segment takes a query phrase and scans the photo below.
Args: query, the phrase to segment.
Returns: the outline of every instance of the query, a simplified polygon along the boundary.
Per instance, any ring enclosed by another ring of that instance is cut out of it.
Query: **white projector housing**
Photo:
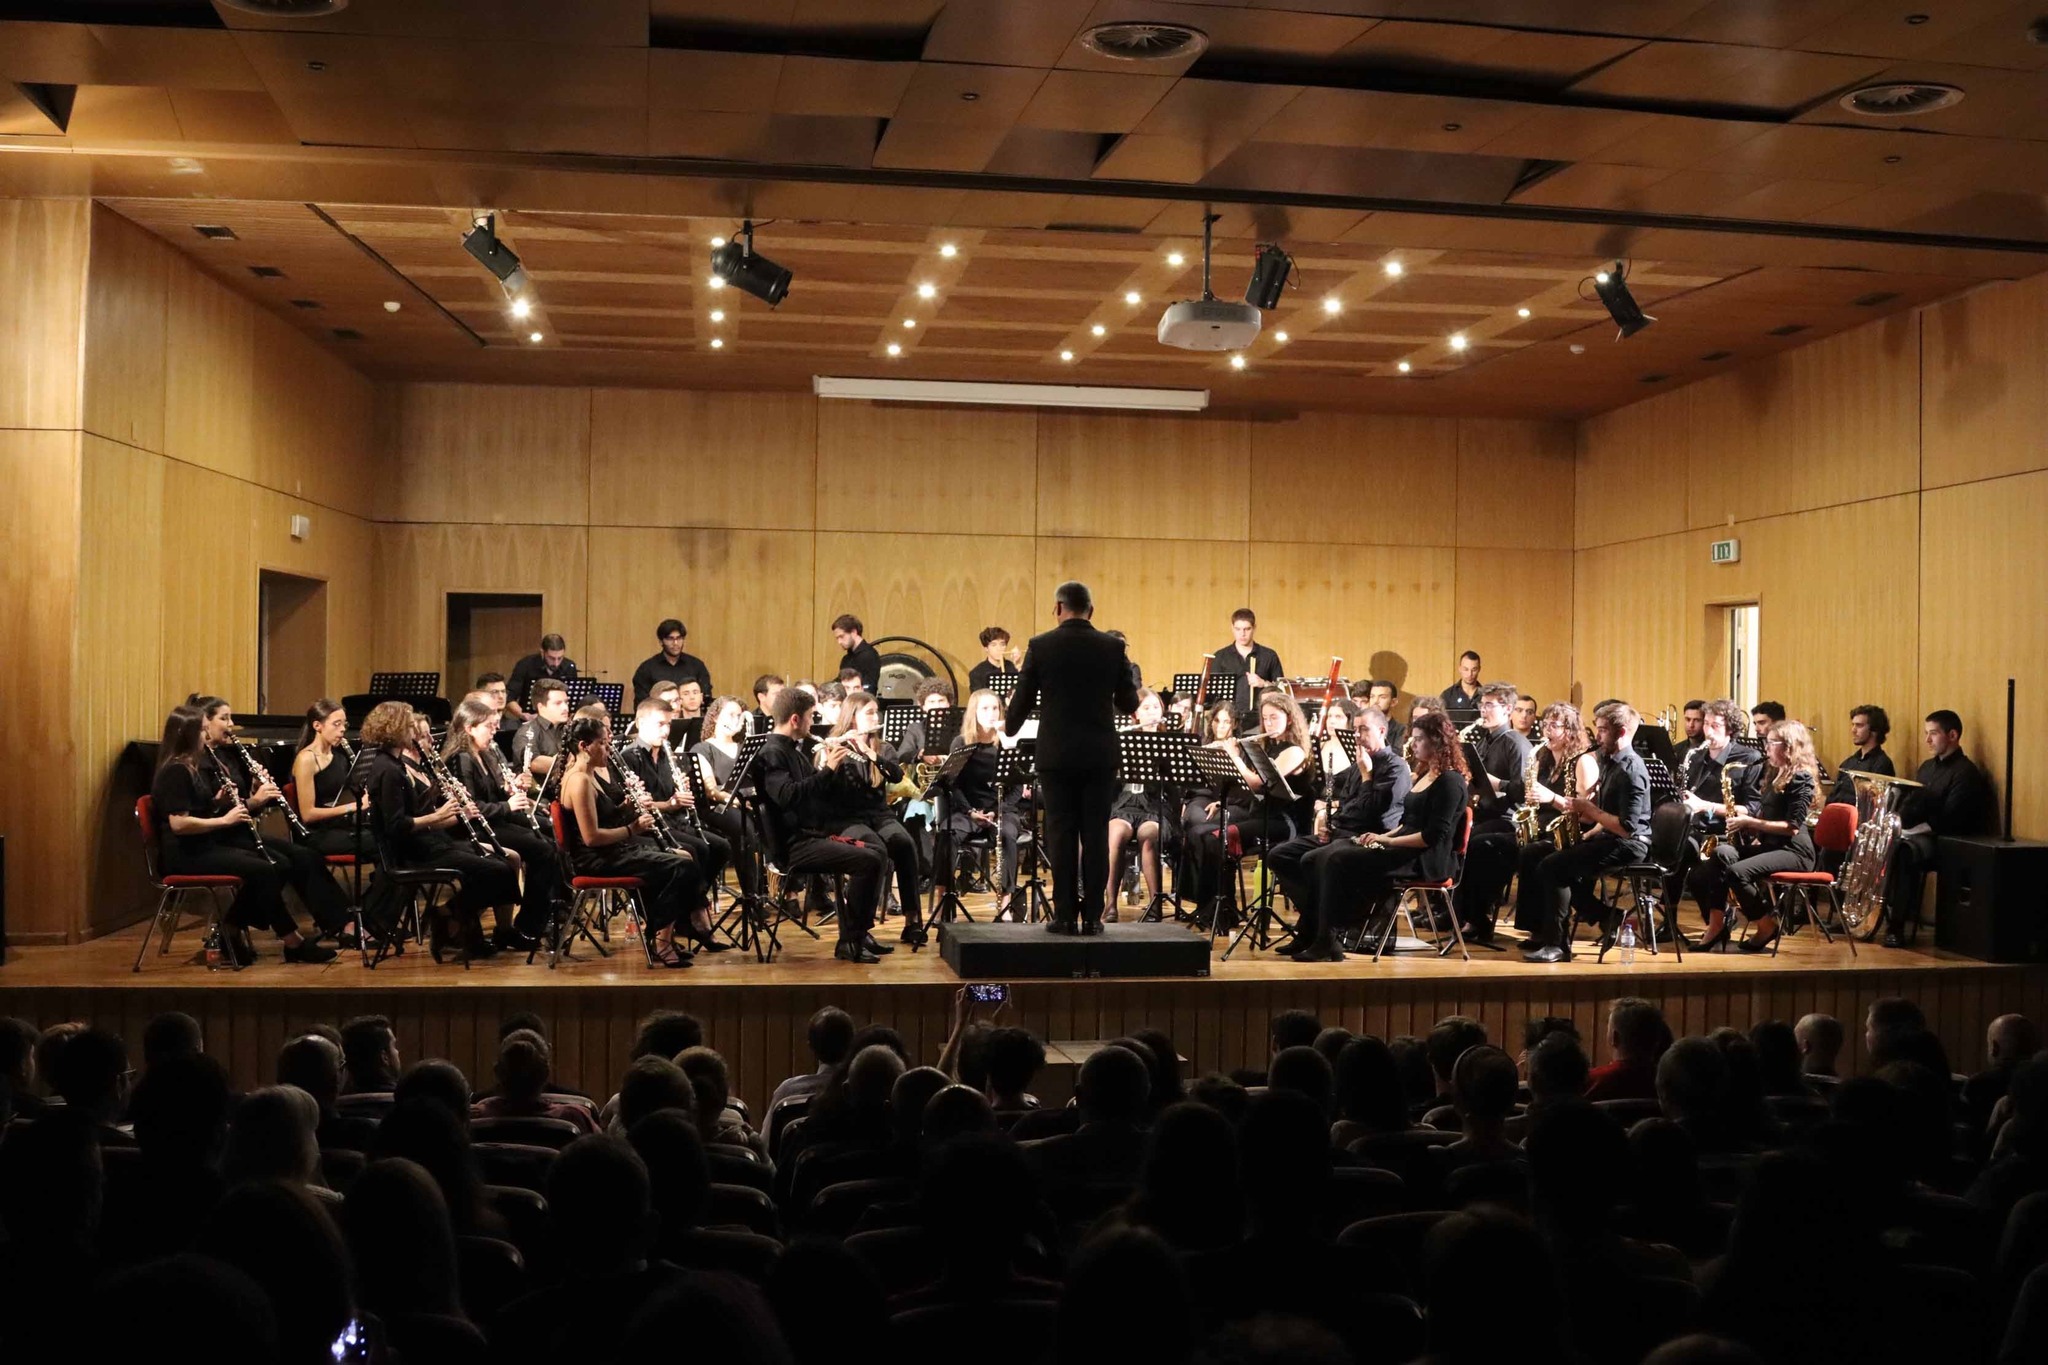
[[[1163,345],[1194,351],[1235,351],[1250,345],[1260,333],[1261,315],[1259,308],[1247,303],[1208,299],[1178,301],[1165,310],[1158,323],[1157,340]]]

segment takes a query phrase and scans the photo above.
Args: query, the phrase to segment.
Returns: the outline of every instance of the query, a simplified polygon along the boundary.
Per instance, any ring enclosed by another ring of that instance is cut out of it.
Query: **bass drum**
[[[952,689],[956,705],[961,700],[960,679],[945,657],[936,647],[914,637],[883,637],[873,642],[881,658],[878,694],[882,700],[912,701],[919,686],[929,678],[943,678]]]

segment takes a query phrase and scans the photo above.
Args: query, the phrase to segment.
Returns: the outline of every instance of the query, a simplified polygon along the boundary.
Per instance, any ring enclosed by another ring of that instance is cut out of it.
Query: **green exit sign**
[[[1739,539],[1730,538],[1711,542],[1711,562],[1717,564],[1738,563],[1740,555]]]

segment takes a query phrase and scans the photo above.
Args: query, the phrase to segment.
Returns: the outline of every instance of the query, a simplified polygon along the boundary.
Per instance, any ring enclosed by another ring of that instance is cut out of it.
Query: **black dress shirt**
[[[1125,643],[1097,629],[1085,618],[1071,618],[1031,639],[1015,690],[1006,707],[1005,729],[1014,736],[1037,707],[1040,712],[1036,768],[1043,773],[1113,773],[1119,756],[1114,717],[1134,712],[1138,703],[1137,690],[1130,678]]]
[[[751,767],[757,787],[766,799],[768,817],[784,841],[836,833],[847,824],[844,814],[850,784],[837,772],[818,769],[796,741],[777,733],[766,741]]]
[[[1651,811],[1648,775],[1642,757],[1631,748],[1624,748],[1614,755],[1600,754],[1600,778],[1594,801],[1600,810],[1618,817],[1623,829],[1623,841],[1634,846],[1639,854],[1647,851]]]
[[[1281,660],[1276,651],[1266,645],[1254,643],[1249,655],[1241,653],[1234,640],[1214,653],[1212,676],[1231,675],[1249,675],[1269,683],[1278,683],[1284,676]],[[1255,705],[1252,684],[1239,683],[1240,691],[1236,704],[1241,712],[1249,712]]]
[[[1401,826],[1412,782],[1411,770],[1397,752],[1389,747],[1370,755],[1371,771],[1369,778],[1355,763],[1347,764],[1334,778],[1329,826],[1333,837],[1346,837],[1371,832],[1389,832]]]
[[[686,652],[671,663],[664,652],[658,652],[638,665],[631,678],[634,705],[647,698],[658,683],[673,683],[679,686],[686,681],[695,679],[700,685],[704,699],[708,702],[714,695],[709,670],[700,659]]]
[[[473,751],[463,750],[450,755],[445,761],[450,772],[471,794],[487,822],[527,819],[524,813],[514,813],[509,806],[510,793],[504,784],[494,755],[482,756]]]
[[[1018,671],[1016,665],[1005,659],[1000,668],[985,659],[970,668],[969,691],[990,690],[993,686],[992,679],[999,675],[1015,677]]]
[[[564,682],[578,678],[577,666],[573,660],[565,656],[560,663],[551,669],[538,651],[521,658],[515,665],[507,682],[507,698],[531,714],[532,704],[529,693],[532,684],[541,679],[550,677]]]
[[[1454,682],[1438,695],[1454,728],[1462,729],[1478,719],[1478,704],[1481,687],[1476,687],[1469,697],[1463,690],[1462,683]]]
[[[1425,840],[1413,875],[1423,879],[1442,879],[1451,876],[1456,866],[1458,823],[1466,809],[1469,791],[1467,781],[1455,772],[1445,772],[1421,790],[1411,789],[1397,834],[1421,833]]]
[[[1992,802],[1991,785],[1979,766],[1958,747],[1943,758],[1930,758],[1921,764],[1915,776],[1923,787],[1907,791],[1899,814],[1903,829],[1926,823],[1936,835],[1974,835],[1984,833]]]
[[[1795,771],[1782,791],[1765,784],[1760,793],[1757,818],[1769,821],[1784,821],[1791,825],[1793,833],[1752,832],[1745,838],[1749,846],[1764,849],[1778,849],[1793,845],[1810,854],[1811,842],[1807,826],[1808,817],[1814,808],[1817,785],[1808,771]]]
[[[1683,771],[1679,775],[1682,787],[1718,807],[1715,811],[1694,815],[1691,827],[1697,832],[1720,832],[1725,826],[1723,771],[1730,765],[1739,765],[1733,784],[1737,813],[1755,813],[1760,801],[1764,759],[1758,751],[1732,739],[1718,761],[1703,743],[1692,751],[1690,758],[1690,778]]]
[[[536,715],[522,724],[514,736],[513,749],[518,762],[523,765],[535,757],[555,757],[561,752],[561,729]]]
[[[1867,754],[1859,750],[1843,760],[1836,770],[1836,781],[1829,797],[1831,803],[1855,804],[1857,786],[1848,774],[1859,771],[1890,776],[1896,776],[1895,768],[1890,757],[1881,745]]]
[[[1476,745],[1483,761],[1484,773],[1502,779],[1504,786],[1500,794],[1495,795],[1491,784],[1478,774],[1474,775],[1472,786],[1477,795],[1475,820],[1508,819],[1515,807],[1521,804],[1525,792],[1524,776],[1531,749],[1529,741],[1509,725],[1496,732],[1482,731]]]
[[[621,765],[639,777],[652,799],[657,802],[667,802],[677,795],[677,781],[666,751],[645,747],[636,740],[616,752]]]
[[[845,653],[839,664],[839,671],[843,672],[849,668],[857,670],[861,676],[864,689],[871,694],[875,693],[878,687],[881,668],[880,654],[874,646],[863,638],[856,646]]]

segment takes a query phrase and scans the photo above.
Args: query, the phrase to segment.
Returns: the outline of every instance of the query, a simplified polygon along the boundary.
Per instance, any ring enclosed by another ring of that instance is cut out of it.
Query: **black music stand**
[[[1201,783],[1201,773],[1195,763],[1193,736],[1185,731],[1146,732],[1128,729],[1118,734],[1119,758],[1117,781],[1121,784],[1144,784],[1153,800],[1153,815],[1160,828],[1160,848],[1163,856],[1169,824],[1168,811],[1178,793]],[[1142,921],[1161,921],[1173,900],[1166,893],[1163,884],[1140,917]]]
[[[1025,894],[1025,912],[1018,920],[1029,923],[1052,918],[1052,905],[1041,874],[1040,845],[1036,815],[1037,803],[1034,796],[1020,813],[1020,823],[1032,835],[1020,871],[1020,882],[1010,899],[1013,912],[1019,892]],[[1007,791],[1035,784],[1035,740],[1021,739],[1011,745],[999,748],[995,783],[997,795],[998,829]]]
[[[977,746],[964,745],[951,753],[915,799],[932,803],[933,859],[932,901],[912,945],[914,952],[923,946],[934,926],[955,917],[973,920],[953,886],[958,871],[954,866],[953,837],[947,822],[950,812],[946,801],[953,793],[956,780],[971,758]],[[926,752],[931,752],[929,735]]]
[[[903,699],[886,699],[879,702],[883,742],[893,750],[901,746],[911,724],[918,720],[919,710],[915,702]]]
[[[991,676],[988,689],[1006,703],[1014,695],[1020,674],[1007,672],[1000,672]]]
[[[1207,691],[1201,702],[1201,709],[1206,710],[1209,706],[1219,703],[1229,703],[1236,709],[1241,710],[1239,692],[1244,674],[1220,673],[1212,670],[1208,677]],[[1185,695],[1193,702],[1202,686],[1202,673],[1177,673],[1173,675],[1173,689],[1176,696]]]
[[[1192,746],[1189,752],[1201,780],[1197,785],[1210,785],[1216,793],[1220,805],[1217,838],[1219,842],[1219,873],[1217,885],[1207,906],[1207,921],[1212,937],[1223,904],[1225,883],[1222,869],[1227,842],[1224,835],[1229,823],[1228,795],[1233,788],[1247,790],[1242,774],[1227,751],[1205,746]],[[1204,906],[1197,905],[1192,922],[1198,926],[1204,923]]]
[[[941,710],[925,711],[922,721],[924,736],[923,754],[947,755],[952,741],[962,731],[965,713],[964,709],[956,706],[950,706]]]
[[[367,690],[368,694],[380,700],[404,700],[409,702],[438,697],[440,674],[436,672],[372,672]]]
[[[780,900],[770,900],[766,895],[767,852],[753,836],[755,818],[766,818],[758,804],[764,797],[746,787],[751,774],[751,766],[774,731],[765,731],[741,737],[731,778],[728,783],[729,800],[738,804],[742,812],[743,849],[759,861],[755,884],[762,889],[759,894],[748,894],[743,887],[738,902],[747,909],[748,935],[758,962],[771,962],[781,947],[778,928],[784,920],[793,923],[816,940],[819,936],[802,917],[787,915]]]
[[[682,754],[687,754],[703,738],[702,729],[706,719],[704,715],[693,717],[675,717],[670,724],[668,738],[669,746]]]

